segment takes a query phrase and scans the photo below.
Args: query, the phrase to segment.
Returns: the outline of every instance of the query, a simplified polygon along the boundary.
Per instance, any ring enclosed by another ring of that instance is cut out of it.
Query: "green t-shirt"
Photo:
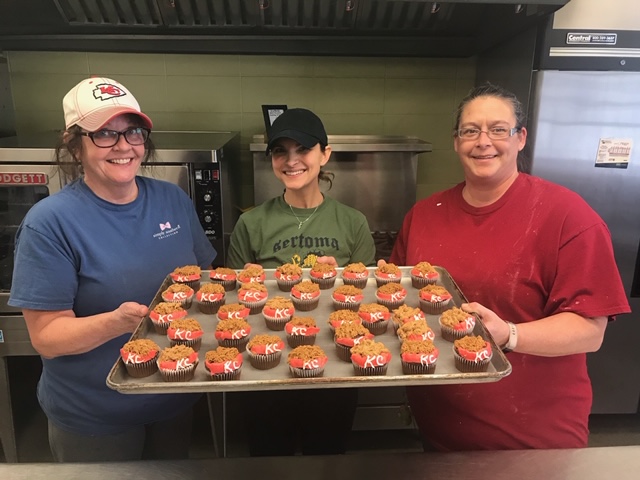
[[[327,196],[317,210],[293,208],[293,212],[281,195],[270,200],[241,215],[232,233],[226,267],[240,269],[247,263],[255,263],[267,268],[275,268],[285,263],[295,261],[302,266],[311,266],[314,262],[314,256],[333,256],[340,267],[355,262],[361,262],[370,266],[375,264],[375,247],[366,217],[362,213]],[[304,222],[299,228],[299,222]]]

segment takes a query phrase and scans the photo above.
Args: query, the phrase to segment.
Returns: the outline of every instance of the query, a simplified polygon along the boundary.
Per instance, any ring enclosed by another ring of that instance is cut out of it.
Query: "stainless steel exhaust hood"
[[[69,0],[3,0],[0,4],[0,50],[51,50],[275,54],[463,57],[476,54],[525,29],[540,23],[570,0],[467,0],[445,1],[406,0]]]

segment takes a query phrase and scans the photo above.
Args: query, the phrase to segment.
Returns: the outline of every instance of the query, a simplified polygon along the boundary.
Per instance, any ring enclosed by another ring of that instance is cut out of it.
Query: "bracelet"
[[[502,348],[503,353],[508,353],[512,351],[516,348],[518,339],[518,334],[516,325],[511,322],[506,322],[509,328],[509,336],[506,344]]]

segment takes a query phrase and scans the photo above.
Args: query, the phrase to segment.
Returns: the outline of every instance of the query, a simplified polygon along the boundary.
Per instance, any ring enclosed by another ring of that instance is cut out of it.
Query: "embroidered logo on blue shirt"
[[[180,225],[173,227],[169,221],[159,224],[160,232],[153,235],[154,238],[163,239],[174,235],[179,233]]]

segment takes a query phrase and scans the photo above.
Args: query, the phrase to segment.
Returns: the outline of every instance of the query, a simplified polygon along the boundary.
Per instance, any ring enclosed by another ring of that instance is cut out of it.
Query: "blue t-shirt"
[[[190,198],[178,187],[170,183],[138,176],[136,180],[139,188],[138,196],[133,202],[123,205],[112,204],[96,196],[81,179],[71,183],[58,193],[46,198],[34,205],[25,217],[17,233],[14,270],[9,305],[36,310],[73,310],[78,318],[115,310],[122,302],[131,301],[149,305],[167,274],[180,265],[196,264],[207,269],[217,254],[204,233]],[[43,358],[43,372],[38,387],[38,399],[48,418],[61,428],[83,434],[108,434],[121,432],[132,426],[170,418],[197,401],[198,395],[177,394],[143,395],[124,395],[106,387],[106,377],[119,355],[119,349],[131,335],[125,334],[83,354],[63,356],[51,359]]]

